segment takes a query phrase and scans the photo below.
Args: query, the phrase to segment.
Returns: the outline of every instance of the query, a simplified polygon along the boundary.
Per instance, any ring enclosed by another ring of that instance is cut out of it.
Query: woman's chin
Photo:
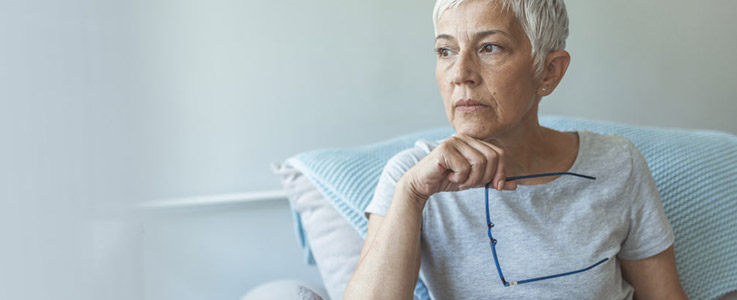
[[[454,126],[453,126],[457,133],[466,135],[477,139],[484,140],[489,138],[493,136],[494,132],[490,125],[467,122],[455,122]]]

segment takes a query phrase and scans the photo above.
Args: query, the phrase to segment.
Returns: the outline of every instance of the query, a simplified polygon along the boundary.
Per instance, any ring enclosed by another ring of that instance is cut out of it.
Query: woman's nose
[[[458,56],[453,68],[452,72],[451,80],[453,84],[458,85],[469,85],[473,86],[478,84],[481,82],[481,78],[477,70],[478,66],[472,54],[464,53],[460,53]]]

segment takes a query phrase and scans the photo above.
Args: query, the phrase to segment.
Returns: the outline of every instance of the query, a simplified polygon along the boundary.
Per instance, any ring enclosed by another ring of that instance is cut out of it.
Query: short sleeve
[[[416,143],[414,148],[407,149],[398,153],[389,160],[385,166],[380,177],[372,199],[365,211],[366,216],[371,213],[383,216],[385,216],[393,198],[395,187],[397,183],[406,172],[429,153],[432,146],[429,141],[421,140]]]
[[[632,167],[628,184],[631,188],[628,198],[631,202],[628,214],[629,227],[627,236],[622,243],[618,257],[625,260],[638,260],[650,257],[660,253],[672,245],[675,239],[671,225],[665,214],[658,191],[651,173],[642,154],[635,146],[631,143]]]

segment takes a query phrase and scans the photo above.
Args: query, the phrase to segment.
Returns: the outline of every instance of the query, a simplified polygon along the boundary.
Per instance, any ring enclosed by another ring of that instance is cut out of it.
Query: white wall
[[[446,125],[433,74],[431,1],[357,1],[111,0],[1,0],[0,9],[0,211],[0,299],[89,299],[116,291],[121,298],[173,299],[184,295],[174,284],[198,280],[198,273],[223,275],[222,285],[211,282],[190,285],[192,298],[210,291],[215,299],[226,299],[269,278],[290,275],[289,267],[275,265],[283,256],[301,262],[284,204],[238,207],[239,213],[223,210],[140,216],[124,211],[133,204],[159,199],[279,188],[277,179],[269,173],[268,164],[307,149],[359,145],[430,127]],[[737,91],[737,20],[731,16],[737,2],[726,0],[699,1],[568,1],[572,32],[567,46],[574,59],[561,88],[543,102],[542,112],[648,125],[714,129],[736,133]],[[222,246],[227,255],[208,261],[206,244]],[[313,281],[316,270],[298,265],[298,277]],[[255,277],[253,271],[272,267],[272,277]],[[169,268],[192,260],[189,273]],[[275,255],[259,260],[249,254],[270,250]],[[272,241],[254,228],[274,228]],[[165,253],[178,250],[167,261]]]
[[[639,1],[581,1],[566,1],[570,17],[570,35],[567,47],[572,56],[572,63],[562,85],[540,108],[543,113],[570,115],[645,125],[720,130],[737,133],[737,49],[737,21],[732,14],[737,8],[737,2],[726,0],[696,1],[671,1],[661,0]]]
[[[308,284],[321,285],[322,281],[315,267],[305,267],[305,254],[297,245],[294,228],[287,201],[279,201],[275,203],[255,203],[207,208],[184,209],[150,212],[141,217],[141,226],[145,231],[142,241],[144,272],[140,272],[143,285],[144,299],[238,299],[248,290],[261,283],[288,278],[297,278]],[[114,292],[106,295],[105,299],[126,299]]]

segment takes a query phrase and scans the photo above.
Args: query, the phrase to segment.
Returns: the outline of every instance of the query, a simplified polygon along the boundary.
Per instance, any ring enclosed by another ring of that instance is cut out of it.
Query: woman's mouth
[[[464,99],[462,100],[456,101],[454,104],[456,111],[465,112],[474,112],[488,108],[488,106],[481,103],[475,100],[471,99]]]

